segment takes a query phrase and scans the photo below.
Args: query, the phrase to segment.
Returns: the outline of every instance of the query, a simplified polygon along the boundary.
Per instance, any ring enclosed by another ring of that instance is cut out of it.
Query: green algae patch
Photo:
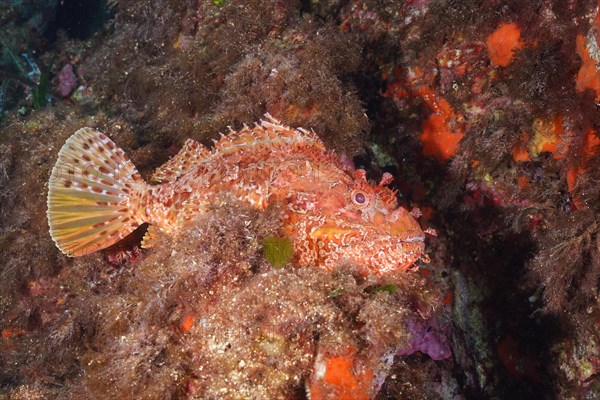
[[[33,107],[37,110],[41,110],[46,106],[48,102],[47,95],[49,87],[49,80],[48,73],[42,73],[38,85],[31,88],[32,92],[32,99]]]
[[[397,287],[396,285],[392,284],[385,284],[387,285],[377,286],[367,291],[372,294],[383,292],[388,292],[390,293],[396,291]]]
[[[271,265],[277,268],[281,268],[289,262],[291,261],[293,254],[293,249],[291,240],[286,237],[269,237],[263,240],[263,255]]]
[[[346,288],[340,287],[328,293],[327,296],[328,298],[332,298],[337,297],[344,293]]]

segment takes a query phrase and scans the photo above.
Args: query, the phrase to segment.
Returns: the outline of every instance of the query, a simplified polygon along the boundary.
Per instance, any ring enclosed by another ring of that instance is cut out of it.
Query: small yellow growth
[[[536,118],[532,125],[532,134],[524,132],[519,140],[512,150],[513,159],[518,162],[523,161],[529,161],[534,158],[545,152],[552,153],[554,159],[561,159],[565,157],[568,146],[568,136],[564,131],[563,116],[557,116],[549,119]]]
[[[557,123],[561,125],[560,121],[552,120],[543,120],[539,118],[534,120],[533,127],[534,133],[529,148],[530,156],[536,157],[543,152],[548,152],[553,153],[558,150],[559,138],[557,132]]]

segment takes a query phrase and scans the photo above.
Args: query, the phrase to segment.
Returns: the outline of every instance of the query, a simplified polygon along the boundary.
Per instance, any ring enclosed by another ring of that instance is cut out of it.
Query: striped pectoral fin
[[[47,212],[51,236],[61,251],[70,256],[79,256],[91,253],[112,245],[132,232],[143,222],[138,215],[139,194],[146,186],[136,169],[119,148],[105,135],[90,128],[82,128],[70,137],[60,151],[49,181],[48,208]]]

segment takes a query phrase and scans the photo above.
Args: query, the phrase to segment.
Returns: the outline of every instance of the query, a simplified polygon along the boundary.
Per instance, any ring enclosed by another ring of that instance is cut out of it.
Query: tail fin
[[[145,191],[146,185],[133,164],[117,146],[106,135],[90,128],[82,128],[72,135],[62,147],[50,178],[47,204],[48,208],[47,213],[51,236],[60,250],[68,256],[79,256],[91,253],[110,246],[126,236],[144,222],[140,217],[144,212],[139,212],[141,195]]]

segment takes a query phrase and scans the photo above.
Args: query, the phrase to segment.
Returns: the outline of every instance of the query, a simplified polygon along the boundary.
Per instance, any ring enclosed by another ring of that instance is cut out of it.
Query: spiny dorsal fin
[[[146,186],[136,168],[120,149],[107,136],[91,128],[82,128],[72,135],[66,142],[61,149],[49,180],[48,207],[47,214],[52,238],[63,253],[70,256],[80,256],[100,250],[115,243],[133,231],[143,222],[138,215],[140,193],[145,190]]]
[[[231,156],[238,156],[243,152],[247,152],[258,157],[262,157],[261,152],[271,153],[280,150],[297,155],[304,155],[313,156],[327,153],[324,145],[320,138],[312,131],[308,131],[302,128],[292,128],[282,124],[276,119],[269,114],[265,114],[266,120],[262,120],[251,128],[246,125],[240,130],[223,137],[219,141],[215,140],[214,146],[211,155],[223,158]]]
[[[151,179],[152,182],[160,183],[163,182],[172,182],[176,180],[210,155],[210,152],[203,146],[200,143],[188,138],[181,150],[171,159],[160,167],[156,169]]]

